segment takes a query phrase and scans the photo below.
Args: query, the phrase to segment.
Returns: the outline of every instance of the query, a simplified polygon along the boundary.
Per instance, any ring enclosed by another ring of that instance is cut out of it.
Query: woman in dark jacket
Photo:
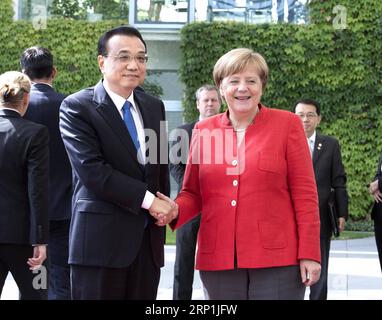
[[[46,295],[46,272],[44,268],[39,269],[46,258],[46,247],[48,231],[48,175],[49,171],[48,140],[48,131],[46,127],[29,121],[22,118],[27,108],[31,83],[27,76],[19,72],[10,71],[0,75],[0,294],[4,285],[9,270],[18,285],[21,299],[44,299]]]

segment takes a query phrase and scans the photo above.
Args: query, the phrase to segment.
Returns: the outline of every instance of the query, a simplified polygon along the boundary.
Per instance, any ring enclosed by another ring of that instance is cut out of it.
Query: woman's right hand
[[[170,198],[158,191],[156,194],[158,198],[167,202],[171,205],[172,209],[171,212],[165,215],[161,214],[158,214],[156,224],[159,226],[163,226],[171,222],[172,220],[177,218],[178,216],[178,204]]]
[[[302,259],[301,261],[300,259],[300,269],[302,282],[307,286],[311,286],[317,282],[319,280],[321,271],[321,264],[313,260],[306,259]]]

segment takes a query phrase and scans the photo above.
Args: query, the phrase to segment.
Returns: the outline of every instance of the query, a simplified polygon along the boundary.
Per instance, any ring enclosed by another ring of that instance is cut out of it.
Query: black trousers
[[[200,275],[204,288],[205,298],[208,300],[303,300],[305,293],[305,286],[301,281],[300,266],[291,266],[267,268],[249,269],[239,269],[216,271],[200,271]]]
[[[310,287],[310,291],[309,300],[327,300],[328,284],[328,273],[329,259],[330,247],[331,237],[327,236],[328,237],[320,237],[321,259],[321,273],[319,281]]]
[[[175,300],[191,300],[192,296],[194,274],[195,262],[195,255],[197,238],[200,222],[200,215],[199,215],[177,230],[176,235],[176,258],[174,268],[173,298]]]
[[[117,268],[97,267],[77,265],[71,265],[71,284],[72,300],[78,300],[154,300],[156,299],[160,276],[160,269],[155,264],[152,255],[150,240],[149,228],[146,228],[144,234],[141,247],[136,258],[130,266],[122,268]]]
[[[49,280],[48,291],[48,300],[71,300],[70,285],[70,268],[68,262],[68,250],[69,236],[70,220],[61,220],[59,221],[50,221],[49,242],[47,249],[47,258]]]
[[[374,227],[376,244],[378,252],[379,260],[381,268],[381,272],[382,270],[382,217],[376,216],[374,220]]]
[[[7,244],[0,244],[0,295],[9,271],[12,275],[20,291],[20,300],[45,300],[47,297],[47,279],[40,279],[40,276],[46,276],[46,272],[45,274],[37,272],[35,273],[29,269],[29,266],[26,261],[33,256],[33,247],[29,245]]]

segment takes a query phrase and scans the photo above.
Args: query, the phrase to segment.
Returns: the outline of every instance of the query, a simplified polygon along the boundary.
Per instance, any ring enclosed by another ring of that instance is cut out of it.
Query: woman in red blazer
[[[174,230],[202,212],[198,241],[198,250],[195,268],[200,270],[200,274],[208,299],[304,299],[305,286],[310,286],[320,278],[320,257],[318,200],[311,159],[305,135],[299,118],[291,112],[267,108],[259,102],[268,80],[268,67],[263,57],[249,49],[242,48],[230,51],[221,57],[215,65],[213,74],[215,82],[228,106],[227,112],[198,122],[195,127],[182,189],[176,200],[179,210],[178,218],[170,225]]]

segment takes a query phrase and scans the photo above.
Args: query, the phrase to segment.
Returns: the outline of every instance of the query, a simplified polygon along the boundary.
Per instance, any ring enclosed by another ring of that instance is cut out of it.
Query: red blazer
[[[237,268],[258,268],[293,265],[297,265],[300,259],[309,259],[320,262],[320,225],[317,193],[312,163],[305,134],[300,119],[291,112],[273,109],[260,105],[260,110],[253,124],[247,128],[245,139],[238,150],[236,146],[236,138],[226,112],[199,122],[195,125],[182,190],[176,200],[179,207],[179,217],[170,225],[175,230],[201,212],[201,221],[198,238],[198,248],[196,260],[196,270],[225,270],[234,268],[234,255],[236,250]],[[214,138],[208,139],[210,132]]]

